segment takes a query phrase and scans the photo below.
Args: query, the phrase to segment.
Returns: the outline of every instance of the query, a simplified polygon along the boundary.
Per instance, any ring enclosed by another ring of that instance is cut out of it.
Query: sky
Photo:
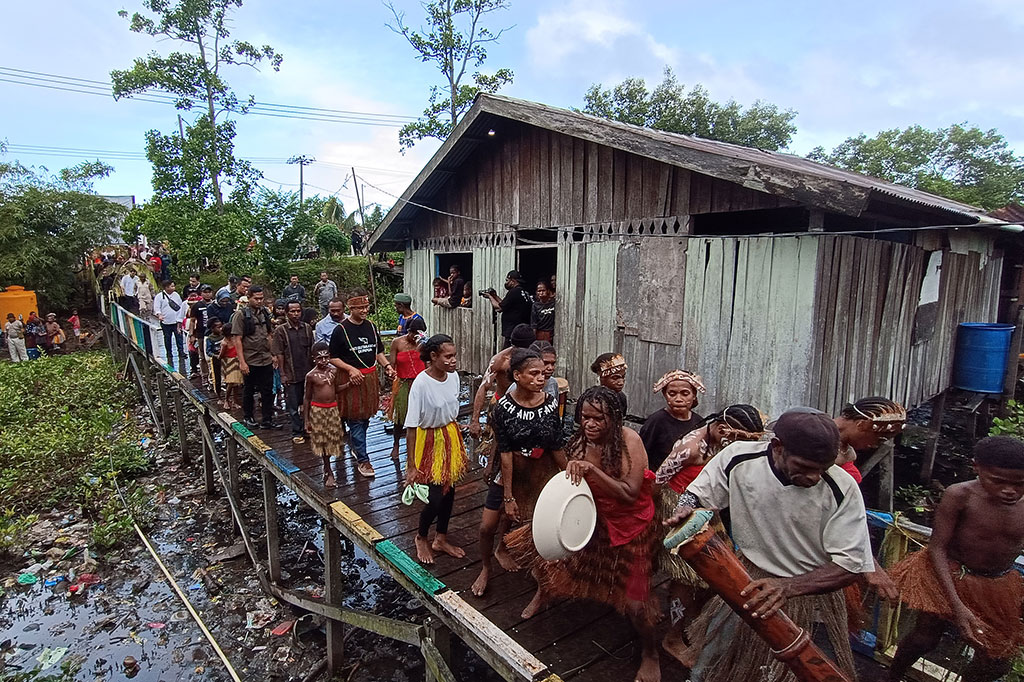
[[[1024,4],[1020,0],[808,2],[581,0],[543,2],[510,1],[509,9],[488,16],[491,30],[506,29],[481,70],[512,68],[516,80],[501,93],[561,107],[581,106],[585,90],[594,83],[612,85],[634,75],[655,86],[668,65],[683,85],[703,84],[715,99],[748,105],[758,99],[796,111],[798,131],[788,151],[805,154],[818,144],[830,148],[849,136],[917,124],[933,129],[962,121],[1001,132],[1018,153],[1024,153],[1024,71],[1018,45],[1024,22]],[[10,83],[12,69],[105,82],[111,70],[128,68],[136,57],[180,49],[177,45],[130,32],[117,10],[141,11],[141,0],[53,0],[35,3],[13,3],[5,9],[5,37],[0,47],[0,138],[13,148],[4,159],[55,170],[88,159],[107,160],[116,171],[95,185],[99,193],[149,199],[151,170],[144,158],[144,135],[148,130],[177,131],[177,112],[169,105],[109,98]],[[410,117],[419,115],[441,73],[419,59],[407,42],[386,25],[395,20],[387,6],[376,0],[307,0],[291,3],[268,0],[248,0],[234,15],[231,37],[272,46],[285,57],[279,72],[238,67],[223,74],[241,98],[251,94],[260,102]],[[237,119],[236,156],[255,159],[269,189],[297,190],[299,168],[283,161],[300,153],[318,160],[305,168],[306,194],[338,195],[349,211],[357,207],[350,167],[355,167],[367,200],[389,207],[441,144],[426,139],[404,154],[399,149],[397,127],[246,116]],[[419,26],[424,12],[418,1],[394,0],[410,25]],[[47,147],[51,152],[26,151],[20,146]],[[53,148],[96,150],[89,152],[53,152]]]

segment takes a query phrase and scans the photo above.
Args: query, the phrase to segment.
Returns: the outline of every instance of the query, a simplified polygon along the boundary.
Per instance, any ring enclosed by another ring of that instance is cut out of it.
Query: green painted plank
[[[393,565],[429,594],[438,594],[447,590],[447,586],[438,580],[415,561],[390,541],[386,540],[376,544],[375,548]]]
[[[253,433],[240,422],[235,422],[231,423],[231,428],[238,433],[244,437],[248,438],[254,435]]]

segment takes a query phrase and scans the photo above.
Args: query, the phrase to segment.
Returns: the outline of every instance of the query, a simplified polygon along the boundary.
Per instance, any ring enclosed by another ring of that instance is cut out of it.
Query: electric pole
[[[300,181],[299,185],[300,201],[300,209],[304,200],[304,186],[303,171],[305,166],[313,163],[316,161],[314,157],[308,157],[304,155],[292,156],[287,161],[288,164],[298,164],[300,167]]]

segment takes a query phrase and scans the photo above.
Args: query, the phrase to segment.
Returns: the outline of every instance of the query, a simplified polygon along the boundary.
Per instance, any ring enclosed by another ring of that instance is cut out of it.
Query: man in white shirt
[[[163,334],[164,348],[168,365],[174,366],[172,351],[172,336],[176,344],[178,352],[178,363],[177,368],[180,373],[185,374],[185,357],[181,324],[186,317],[187,307],[175,290],[175,282],[166,279],[163,283],[163,290],[154,298],[154,314],[160,322]]]
[[[713,458],[682,495],[676,516],[665,523],[675,526],[696,507],[730,511],[732,538],[753,580],[741,594],[749,600],[743,605],[753,617],[766,618],[785,606],[786,614],[811,633],[816,643],[855,680],[843,588],[874,568],[862,497],[854,478],[834,464],[840,443],[837,425],[825,414],[790,410],[778,419],[771,442],[736,442]],[[694,682],[717,682],[763,678],[780,679],[785,670],[761,639],[718,597],[713,598],[690,629],[692,651],[700,654],[690,676]]]
[[[121,278],[119,283],[122,290],[122,295],[120,301],[121,306],[130,312],[137,315],[139,314],[139,308],[138,289],[139,281],[134,268],[129,267],[126,272]]]

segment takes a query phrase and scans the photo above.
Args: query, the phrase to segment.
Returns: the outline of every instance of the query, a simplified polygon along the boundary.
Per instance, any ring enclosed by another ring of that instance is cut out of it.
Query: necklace
[[[365,369],[369,369],[372,367],[376,366],[376,353],[374,356],[374,361],[370,365],[366,364],[354,349],[344,324],[339,322],[339,327],[341,327],[350,351],[360,365]],[[374,332],[374,342],[376,343],[377,339],[376,330],[371,321],[371,327]]]

